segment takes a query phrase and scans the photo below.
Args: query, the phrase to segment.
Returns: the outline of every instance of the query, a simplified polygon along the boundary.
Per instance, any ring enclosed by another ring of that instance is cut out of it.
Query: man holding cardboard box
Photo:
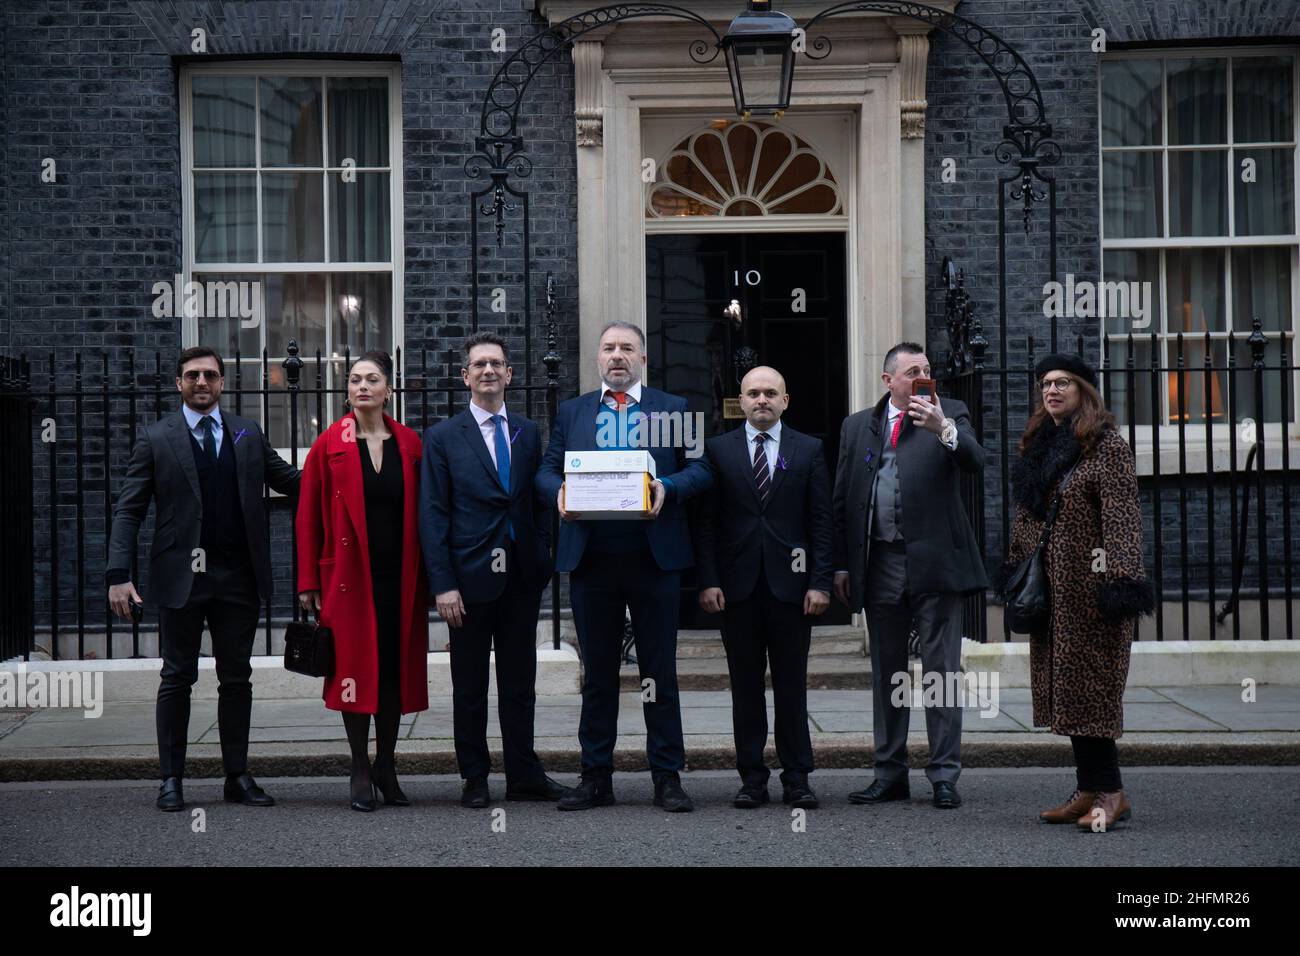
[[[561,404],[537,479],[540,490],[554,496],[563,518],[555,567],[570,574],[571,600],[584,670],[579,736],[582,754],[582,781],[575,791],[559,800],[560,810],[580,810],[613,804],[612,775],[620,691],[619,676],[625,609],[630,611],[642,681],[648,759],[655,785],[654,804],[674,813],[694,808],[680,783],[684,749],[676,676],[676,645],[681,573],[694,563],[684,502],[710,488],[712,476],[686,400],[640,384],[646,359],[644,335],[635,324],[611,321],[600,336],[597,357],[602,387]],[[688,448],[693,433],[700,443]]]

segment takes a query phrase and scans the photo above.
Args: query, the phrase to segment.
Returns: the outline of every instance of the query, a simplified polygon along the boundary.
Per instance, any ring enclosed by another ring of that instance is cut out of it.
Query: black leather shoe
[[[948,809],[960,807],[962,801],[954,784],[947,782],[938,782],[933,784],[933,805],[937,808]]]
[[[740,809],[753,809],[769,802],[769,794],[766,784],[761,785],[743,785],[738,791],[733,800],[733,807]]]
[[[184,809],[183,792],[181,778],[175,777],[167,777],[163,782],[159,789],[156,805],[159,810],[166,811],[180,811]]]
[[[376,759],[371,766],[371,778],[374,786],[382,796],[385,805],[403,807],[410,807],[410,801],[402,791],[398,782],[394,761],[388,760],[383,761]]]
[[[872,804],[900,800],[906,800],[910,798],[910,789],[907,780],[901,780],[891,784],[886,783],[880,780],[876,780],[864,790],[851,792],[848,798],[850,803],[859,804]]]
[[[350,777],[350,808],[355,811],[362,812],[374,812],[377,808],[377,788],[364,763],[361,771],[354,769]]]
[[[692,800],[684,791],[676,774],[657,780],[655,786],[654,805],[662,808],[668,812],[691,812],[694,808]]]
[[[506,801],[527,801],[554,802],[573,792],[573,788],[563,785],[544,775],[539,779],[517,786],[507,782]]]
[[[238,775],[228,775],[225,782],[224,793],[225,801],[250,806],[270,807],[275,805],[274,799],[258,786],[250,774],[246,772]]]
[[[611,781],[607,779],[584,778],[578,785],[559,799],[557,809],[567,811],[586,810],[601,806],[615,805],[615,799]]]
[[[490,793],[486,777],[476,777],[465,780],[461,800],[462,806],[475,809],[487,808],[490,803]]]
[[[819,807],[819,801],[815,793],[807,783],[797,781],[783,785],[783,803],[797,808],[812,809]]]

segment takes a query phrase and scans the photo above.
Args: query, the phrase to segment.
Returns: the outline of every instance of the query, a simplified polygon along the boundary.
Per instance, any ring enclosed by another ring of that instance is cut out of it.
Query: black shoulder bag
[[[1050,628],[1051,606],[1050,586],[1046,566],[1046,549],[1060,506],[1063,491],[1077,465],[1077,460],[1062,479],[1052,501],[1038,542],[1032,554],[1018,565],[1006,584],[1004,615],[1012,632],[1023,634],[1046,631]]]
[[[287,625],[285,635],[284,665],[287,670],[312,677],[332,677],[335,660],[332,629],[319,623],[304,620],[291,622]]]

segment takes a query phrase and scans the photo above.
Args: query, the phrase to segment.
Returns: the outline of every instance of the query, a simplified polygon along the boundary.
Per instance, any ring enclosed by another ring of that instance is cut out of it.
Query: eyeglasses
[[[188,382],[193,383],[198,381],[202,378],[208,381],[217,381],[222,378],[222,374],[218,370],[188,370],[183,373],[183,378]]]
[[[1044,380],[1039,384],[1042,392],[1054,391],[1063,393],[1069,390],[1074,384],[1073,380],[1067,377],[1050,380]]]
[[[478,360],[467,366],[470,368],[480,372],[490,367],[493,371],[501,371],[507,367],[505,362],[498,360]]]

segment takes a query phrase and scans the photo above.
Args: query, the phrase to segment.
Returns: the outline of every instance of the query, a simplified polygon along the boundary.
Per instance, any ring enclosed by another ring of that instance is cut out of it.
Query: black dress
[[[377,629],[379,697],[382,706],[389,701],[400,702],[400,669],[401,583],[403,537],[404,486],[403,471],[397,438],[393,434],[383,443],[383,458],[380,471],[376,473],[367,444],[363,439],[356,442],[361,457],[366,526]]]

